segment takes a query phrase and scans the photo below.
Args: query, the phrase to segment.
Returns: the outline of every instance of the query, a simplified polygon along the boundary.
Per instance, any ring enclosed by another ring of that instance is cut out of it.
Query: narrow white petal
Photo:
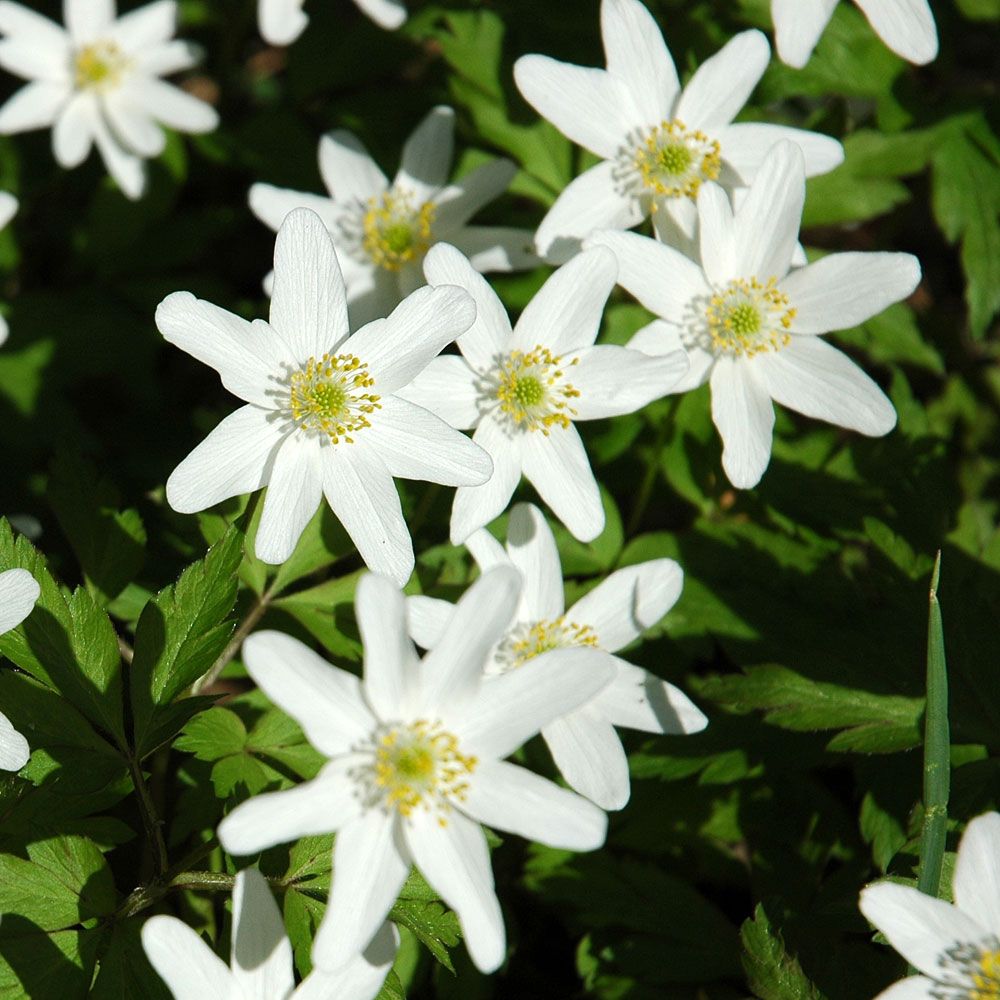
[[[534,250],[534,230],[499,226],[472,226],[466,225],[452,232],[448,238],[468,259],[474,269],[481,273],[507,272],[525,270],[537,267],[541,263]]]
[[[938,38],[935,22],[928,0],[857,0],[858,5],[867,17],[873,29],[890,49],[908,61],[920,65],[931,62],[938,55]]]
[[[874,1000],[936,1000],[938,983],[923,976],[910,976],[893,984],[877,996]]]
[[[452,427],[462,430],[472,429],[478,422],[481,415],[479,405],[480,393],[476,386],[479,378],[464,358],[453,355],[441,355],[431,360],[427,367],[406,386],[399,390],[397,396],[434,413]]]
[[[0,229],[5,228],[15,216],[19,207],[18,199],[13,195],[5,191],[0,191]]]
[[[325,185],[332,196],[340,203],[345,204],[357,201],[363,203],[388,189],[388,180],[357,137],[345,130],[335,130],[323,136],[319,145],[319,168]]]
[[[535,505],[522,503],[512,509],[509,517],[506,549],[511,563],[521,572],[523,579],[522,604],[534,619],[553,619],[562,615],[564,608],[564,595],[562,569],[554,536],[542,512]],[[484,564],[476,557],[482,569]]]
[[[844,159],[843,147],[838,140],[820,133],[773,124],[771,123],[735,123],[719,131],[718,137],[723,149],[725,162],[735,170],[745,185],[751,184],[769,152],[778,142],[789,141],[798,146],[803,154],[806,176],[810,177],[827,173],[842,163]]]
[[[298,722],[310,743],[327,756],[342,755],[370,734],[375,726],[375,720],[362,694],[361,683],[354,675],[331,665],[302,642],[284,633],[270,630],[254,632],[244,643],[242,654],[247,670],[258,685],[275,703]]]
[[[64,42],[54,47],[45,47],[26,41],[24,37],[13,36],[0,41],[0,65],[10,73],[31,80],[44,80],[52,83],[67,80],[70,57],[68,45]]]
[[[0,316],[0,345],[5,344],[9,336],[9,327],[6,319],[2,316]]]
[[[169,127],[182,132],[199,134],[213,131],[219,124],[219,115],[210,105],[173,85],[151,76],[136,77],[132,84],[137,98],[151,115]]]
[[[401,26],[405,21],[407,15],[405,5],[399,0],[354,0],[358,7],[379,26],[388,30],[393,30]]]
[[[181,40],[171,40],[146,48],[136,55],[136,69],[147,75],[158,76],[165,76],[191,69],[200,62],[203,54],[200,48],[195,44]]]
[[[0,636],[19,625],[31,612],[40,594],[39,584],[26,569],[16,568],[0,572]]]
[[[298,432],[286,435],[273,460],[261,516],[254,543],[254,554],[262,561],[271,565],[279,565],[291,556],[304,529],[318,508],[323,497],[322,486],[321,442]]]
[[[20,3],[3,0],[0,4],[0,34],[9,36],[24,44],[40,50],[49,50],[55,52],[68,52],[70,41],[68,34],[60,25]]]
[[[522,475],[522,462],[520,448],[523,436],[512,437],[490,416],[486,416],[480,422],[473,435],[473,441],[488,453],[493,463],[493,476],[481,486],[457,488],[453,505],[450,524],[450,537],[452,544],[462,544],[473,532],[489,523],[506,509]]]
[[[688,371],[689,363],[685,351],[679,350],[656,357],[615,345],[597,345],[578,352],[578,362],[569,371],[569,377],[581,395],[572,402],[576,413],[573,420],[591,420],[631,413],[672,392]]]
[[[250,189],[248,198],[250,208],[259,219],[272,229],[277,231],[289,213],[298,208],[309,209],[318,215],[327,229],[332,231],[340,214],[337,205],[331,198],[304,192],[279,188],[265,183],[256,183]]]
[[[465,543],[467,549],[475,561],[481,572],[485,571],[498,565],[512,565],[514,561],[504,546],[486,529],[479,529],[469,536]],[[522,605],[524,602],[524,594],[528,587],[527,581],[522,592]]]
[[[20,770],[28,761],[30,757],[30,748],[24,736],[16,730],[4,714],[0,711],[0,770],[15,772]]]
[[[496,894],[485,837],[479,826],[458,812],[452,813],[443,826],[433,814],[421,812],[413,816],[405,827],[406,839],[418,867],[428,882],[458,915],[466,945],[474,964],[484,973],[492,972],[501,965],[506,949],[506,941],[503,920]]]
[[[295,987],[291,944],[286,934],[282,917],[266,879],[257,869],[249,868],[237,873],[233,893],[233,922],[230,966],[233,979],[241,990],[244,1000],[273,1000],[287,997]]]
[[[770,396],[777,402],[805,415],[826,421],[871,436],[882,436],[892,430],[896,422],[896,414],[892,404],[879,387],[847,356],[821,339],[813,337],[793,337],[788,347],[753,359],[754,372]]]
[[[94,123],[99,114],[92,95],[84,93],[71,97],[62,109],[53,125],[52,138],[53,154],[57,162],[65,168],[70,169],[80,165],[88,156],[92,148],[94,140]]]
[[[645,732],[678,734],[699,732],[707,726],[708,719],[681,690],[640,668],[615,656],[617,673],[615,679],[590,702],[590,707],[602,713],[612,724]]]
[[[480,209],[504,193],[517,172],[517,166],[511,160],[495,159],[483,164],[445,187],[433,196],[436,208],[434,224],[437,233],[450,232],[459,228],[469,221]]]
[[[773,407],[769,395],[755,377],[751,364],[745,361],[720,357],[711,370],[711,397],[713,421],[723,441],[723,467],[731,483],[738,488],[745,489],[755,486],[766,468],[770,457],[774,419]]]
[[[992,812],[977,817],[968,824],[960,843],[953,879],[953,894],[958,907],[991,933],[1000,935],[1000,814]]]
[[[707,278],[714,285],[724,284],[737,273],[734,218],[728,195],[718,184],[706,183],[700,187],[697,199],[699,245],[698,250],[702,267]]]
[[[309,19],[302,9],[305,0],[258,0],[258,24],[261,35],[269,44],[280,46],[289,45],[298,38],[308,25]]]
[[[621,810],[630,798],[630,783],[628,761],[620,740],[612,724],[591,704],[551,722],[542,731],[542,735],[560,772],[568,785],[585,798],[606,810]]]
[[[55,121],[63,108],[70,99],[71,91],[69,84],[40,81],[34,81],[20,88],[0,108],[0,134],[7,135],[48,127]]]
[[[116,18],[115,0],[63,0],[64,22],[75,44],[82,45],[94,41],[107,34]]]
[[[278,449],[285,436],[279,421],[271,419],[273,412],[248,404],[226,417],[209,434],[172,472],[166,483],[166,496],[171,508],[182,513],[192,513],[206,509],[225,499],[255,491],[268,483]]]
[[[91,126],[94,142],[108,171],[124,195],[131,200],[138,200],[144,192],[146,183],[146,173],[143,159],[126,150],[112,134],[102,114],[92,115]]]
[[[175,1000],[230,1000],[234,986],[233,978],[228,968],[195,931],[178,919],[168,915],[156,915],[145,921],[141,932],[142,944],[150,963],[167,986]]]
[[[119,17],[110,28],[109,34],[122,48],[131,53],[135,53],[139,50],[167,43],[173,36],[176,30],[177,12],[177,3],[173,0],[155,0]]]
[[[795,68],[801,68],[806,65],[819,38],[829,21],[838,0],[771,0],[771,14],[775,29],[775,40],[779,58],[785,63]]]
[[[363,953],[350,959],[333,971],[316,968],[307,976],[291,996],[290,1000],[374,1000],[395,960],[400,940],[399,933],[393,924],[385,922]]]
[[[121,87],[105,96],[103,103],[103,109],[114,134],[123,145],[135,154],[147,158],[158,157],[163,151],[166,144],[166,137],[161,128],[150,118],[141,105],[134,101],[128,87]]]
[[[454,610],[454,605],[448,601],[423,595],[414,595],[406,598],[406,611],[408,632],[415,642],[425,650],[430,650],[439,643],[446,629]]]
[[[454,111],[448,106],[439,106],[434,108],[418,125],[405,142],[402,153],[400,169],[394,181],[394,186],[414,193],[416,203],[421,204],[432,199],[436,192],[447,183],[452,161],[454,138]]]

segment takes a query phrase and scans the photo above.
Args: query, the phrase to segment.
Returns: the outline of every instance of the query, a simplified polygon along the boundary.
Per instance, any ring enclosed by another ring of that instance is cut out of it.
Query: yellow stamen
[[[409,193],[394,193],[390,191],[377,198],[370,199],[368,209],[362,220],[362,246],[369,257],[377,266],[393,272],[399,271],[405,264],[421,259],[431,244],[432,225],[435,213],[435,205],[429,201],[416,208]]]
[[[91,89],[99,91],[105,91],[118,85],[122,75],[129,65],[128,58],[114,41],[97,41],[80,49],[74,60],[74,74],[75,84],[78,89]]]
[[[353,442],[352,434],[370,426],[369,415],[381,407],[380,396],[364,391],[374,385],[375,381],[364,362],[350,354],[324,354],[320,359],[310,358],[301,370],[292,373],[289,380],[289,409],[292,417],[303,430],[325,434],[333,444]]]
[[[701,131],[689,131],[679,119],[672,119],[652,128],[635,152],[634,163],[644,186],[660,197],[667,198],[684,197],[695,198],[703,181],[718,179],[721,167],[721,146]]]
[[[711,348],[718,353],[751,357],[762,352],[778,350],[790,344],[791,337],[788,331],[797,311],[789,306],[789,297],[777,287],[777,278],[771,277],[764,283],[753,277],[748,279],[735,279],[711,296],[706,312]]]
[[[599,637],[590,625],[567,622],[564,615],[552,620],[541,620],[531,623],[523,623],[513,629],[498,651],[497,657],[503,672],[522,666],[532,659],[544,653],[555,649],[581,646],[598,647]]]
[[[496,375],[495,397],[499,402],[500,410],[514,427],[530,431],[541,430],[546,436],[554,425],[567,428],[576,412],[569,403],[581,394],[574,386],[566,381],[561,357],[552,355],[547,348],[538,345],[529,352],[515,350],[502,359]],[[579,361],[575,358],[564,367],[572,367]]]

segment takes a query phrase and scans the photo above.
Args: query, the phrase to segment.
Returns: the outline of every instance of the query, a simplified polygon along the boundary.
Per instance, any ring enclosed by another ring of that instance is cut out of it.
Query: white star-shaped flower
[[[710,381],[713,419],[723,441],[723,467],[732,484],[743,489],[757,484],[769,462],[774,418],[772,399],[795,411],[871,436],[883,436],[894,427],[897,415],[882,390],[845,355],[819,338],[820,334],[856,326],[912,293],[921,278],[919,262],[905,253],[836,253],[800,268],[790,269],[797,242],[805,188],[801,151],[791,143],[781,143],[768,157],[734,215],[724,190],[713,184],[704,185],[698,196],[700,265],[669,246],[634,233],[602,232],[594,234],[587,243],[611,248],[619,258],[620,284],[660,318],[638,332],[628,346],[650,353],[684,347],[692,363],[687,376],[674,391],[684,391]]]
[[[910,62],[921,65],[931,62],[938,54],[938,38],[935,22],[928,0],[854,0],[876,33],[889,49]],[[806,65],[819,38],[832,16],[838,0],[771,0],[771,11],[779,59],[797,69]]]
[[[299,37],[308,24],[309,18],[302,10],[305,0],[258,0],[258,20],[260,33],[265,40],[273,45],[289,45]],[[357,6],[380,27],[387,29],[396,29],[404,23],[407,15],[405,5],[399,0],[354,0]]]
[[[912,887],[886,881],[870,885],[861,892],[860,907],[865,916],[883,933],[890,943],[921,975],[904,978],[880,993],[876,1000],[979,1000],[1000,995],[1000,814],[992,811],[970,821],[960,843],[953,875],[953,903],[929,896]]]
[[[177,512],[192,513],[237,495],[268,487],[255,543],[256,555],[274,565],[288,559],[303,529],[325,497],[369,566],[404,583],[413,567],[412,544],[392,478],[397,477],[455,485],[479,484],[489,479],[493,465],[486,453],[435,415],[397,395],[441,349],[469,327],[475,317],[474,301],[460,288],[423,288],[408,296],[389,317],[372,322],[350,335],[343,280],[329,235],[316,214],[304,209],[291,212],[279,231],[275,247],[275,277],[269,320],[250,323],[185,291],[171,294],[157,307],[156,324],[165,338],[218,371],[225,386],[248,404],[225,418],[170,475],[166,488],[168,502]]]
[[[0,191],[0,231],[6,227],[16,214],[19,206],[17,198],[8,192]],[[9,329],[6,319],[0,314],[0,346],[8,339]]]
[[[455,182],[448,183],[453,153],[454,111],[441,105],[431,111],[405,142],[400,169],[391,183],[352,133],[338,129],[320,139],[319,167],[330,197],[284,189],[261,183],[251,186],[249,197],[250,208],[266,224],[276,230],[288,212],[297,207],[309,207],[320,215],[333,237],[343,269],[352,322],[359,325],[392,309],[405,295],[424,284],[421,266],[429,247],[443,240],[462,248],[479,272],[520,270],[539,263],[530,249],[533,235],[525,230],[504,227],[467,225],[474,213],[504,192],[517,170],[511,161],[500,159],[484,164]]]
[[[614,727],[619,726],[652,733],[695,733],[705,728],[708,719],[679,689],[613,654],[634,641],[644,630],[659,622],[680,596],[683,578],[681,568],[671,559],[657,559],[615,571],[566,611],[561,564],[553,535],[542,513],[531,504],[517,504],[511,511],[505,549],[485,529],[475,532],[466,543],[482,572],[498,565],[512,565],[521,572],[524,584],[515,617],[505,635],[491,652],[485,669],[489,678],[503,676],[551,650],[583,647],[601,651],[614,671],[614,680],[588,703],[543,727],[541,732],[563,777],[571,787],[604,809],[619,810],[628,802],[630,791],[628,760]],[[427,650],[439,643],[455,608],[450,602],[420,595],[407,598],[408,621],[414,641]]]
[[[575,423],[633,412],[669,391],[685,373],[688,364],[682,350],[656,358],[618,346],[595,344],[605,302],[615,283],[617,271],[614,255],[604,250],[582,253],[553,274],[523,311],[514,329],[499,298],[459,251],[443,243],[429,253],[424,267],[429,285],[455,284],[467,290],[477,302],[477,320],[457,342],[462,355],[437,357],[402,394],[438,414],[455,428],[476,428],[472,439],[490,454],[495,468],[492,478],[482,486],[459,488],[451,516],[451,539],[456,545],[503,512],[523,474],[575,537],[588,542],[602,532],[605,520],[598,487]]]
[[[174,916],[153,915],[142,927],[142,944],[151,964],[177,1000],[371,1000],[378,993],[395,958],[399,938],[393,926],[385,924],[363,955],[353,956],[335,972],[315,968],[296,988],[294,979],[292,950],[281,916],[264,876],[254,868],[238,872],[234,885],[230,964],[228,968],[195,931]]]
[[[827,172],[844,160],[841,143],[825,135],[773,124],[733,122],[766,69],[771,50],[763,33],[748,30],[732,39],[722,50],[702,64],[682,91],[674,64],[654,18],[638,0],[603,0],[600,18],[608,69],[580,67],[539,55],[524,56],[514,64],[515,81],[527,101],[569,138],[597,155],[602,160],[566,186],[535,234],[538,252],[556,263],[570,258],[584,238],[596,229],[630,229],[652,212],[657,231],[672,242],[691,238],[696,216],[694,201],[701,184],[711,179],[731,190],[750,184],[769,149],[781,139],[791,139],[804,150],[808,176]]]
[[[245,642],[243,653],[248,672],[268,696],[301,724],[308,740],[330,759],[316,778],[290,790],[257,795],[239,806],[219,825],[218,836],[227,852],[243,856],[303,836],[336,831],[330,901],[314,942],[313,957],[318,966],[334,968],[367,945],[393,904],[412,863],[457,914],[470,955],[481,971],[494,971],[505,957],[505,931],[493,880],[488,848],[480,823],[566,850],[592,850],[604,843],[607,816],[589,801],[503,759],[552,721],[592,698],[614,676],[603,655],[587,649],[554,649],[522,669],[483,685],[488,653],[507,629],[519,599],[520,575],[507,566],[486,572],[461,598],[436,648],[419,661],[408,635],[403,594],[386,577],[364,575],[358,585],[355,608],[364,647],[364,680],[330,665],[297,640],[279,632],[257,632]]]
[[[64,0],[66,28],[20,4],[4,0],[0,5],[0,66],[30,81],[0,107],[0,134],[11,134],[51,126],[54,157],[65,169],[80,165],[95,144],[110,174],[129,198],[139,198],[145,186],[144,159],[161,155],[166,141],[160,124],[183,132],[202,133],[216,129],[219,116],[209,105],[159,78],[192,67],[198,59],[193,45],[173,39],[178,5],[172,0],[157,0],[116,19],[115,0]]]
[[[39,585],[27,570],[18,568],[0,572],[0,634],[6,633],[19,625],[31,612],[40,594]],[[13,727],[5,715],[0,711],[0,770],[18,771],[29,761],[30,749],[24,736]]]

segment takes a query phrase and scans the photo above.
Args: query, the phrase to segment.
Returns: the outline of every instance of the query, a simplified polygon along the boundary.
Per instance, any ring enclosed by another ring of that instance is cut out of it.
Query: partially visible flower
[[[0,191],[0,230],[6,227],[18,210],[19,204],[15,196],[7,192]],[[9,333],[9,328],[5,318],[0,314],[0,345],[7,340]]]
[[[259,29],[263,38],[272,45],[289,45],[297,39],[308,24],[308,17],[302,10],[305,0],[258,0],[258,15]],[[406,19],[406,7],[400,0],[354,0],[358,7],[381,28],[397,29]]]
[[[437,413],[456,428],[476,428],[472,439],[490,454],[495,469],[492,478],[482,486],[462,487],[456,493],[451,520],[451,539],[456,545],[504,511],[523,474],[577,539],[589,542],[603,530],[605,519],[598,486],[575,423],[630,413],[669,392],[686,371],[687,363],[682,351],[655,358],[619,346],[594,344],[607,298],[615,284],[617,271],[614,255],[605,251],[583,253],[553,274],[523,311],[514,329],[499,298],[459,251],[445,243],[433,248],[424,265],[429,285],[455,284],[466,289],[478,303],[476,321],[457,341],[462,355],[437,357],[403,392],[406,398]]]
[[[931,62],[938,54],[938,38],[935,22],[928,0],[854,0],[875,32],[892,51],[912,63],[921,65]],[[837,0],[771,0],[771,10],[779,59],[796,68],[802,68],[808,61],[837,4]]]
[[[0,134],[10,134],[52,126],[53,155],[63,168],[81,165],[95,144],[109,172],[129,199],[141,197],[145,184],[144,159],[159,156],[166,146],[161,124],[182,132],[203,133],[217,128],[218,114],[206,103],[158,78],[192,67],[198,59],[194,46],[174,39],[177,5],[173,0],[158,0],[115,19],[115,0],[64,0],[66,28],[11,0],[1,0],[0,5],[0,66],[31,81],[0,107]]]
[[[385,924],[363,955],[353,956],[335,972],[315,968],[299,986],[295,986],[292,949],[281,916],[264,876],[254,868],[238,872],[233,891],[231,953],[228,967],[193,929],[175,917],[163,915],[152,916],[142,927],[142,944],[151,964],[177,1000],[371,1000],[378,993],[395,958],[399,938],[393,926]]]
[[[848,357],[818,337],[823,334],[856,326],[909,295],[921,280],[918,260],[905,253],[836,253],[797,269],[790,269],[797,242],[805,189],[801,151],[791,143],[781,143],[767,158],[749,192],[734,214],[724,190],[713,184],[704,185],[698,197],[700,265],[669,246],[634,233],[598,232],[587,243],[608,247],[618,255],[621,285],[660,318],[636,333],[628,346],[652,353],[685,347],[691,370],[674,391],[684,391],[710,381],[713,419],[723,441],[723,467],[732,484],[742,489],[758,483],[769,462],[774,419],[773,400],[796,411],[873,437],[887,434],[897,421],[893,406],[878,386]]]
[[[289,790],[260,794],[239,805],[222,822],[217,833],[226,851],[245,856],[299,837],[335,831],[332,891],[313,945],[313,960],[320,968],[335,968],[366,945],[385,919],[413,863],[458,916],[471,958],[483,972],[497,969],[506,953],[504,925],[495,891],[488,848],[480,823],[568,850],[592,850],[604,843],[607,816],[587,800],[503,759],[550,722],[593,697],[613,677],[603,655],[584,649],[558,649],[540,656],[534,663],[485,685],[482,678],[488,652],[504,633],[516,609],[521,583],[518,572],[499,566],[485,574],[465,592],[436,648],[419,661],[407,631],[403,593],[386,578],[367,574],[359,581],[354,608],[364,645],[364,680],[330,665],[298,640],[272,630],[253,634],[242,648],[247,670],[267,695],[301,724],[308,740],[330,760],[314,779]]]
[[[254,547],[258,558],[275,565],[287,559],[324,496],[369,566],[404,583],[413,568],[412,544],[392,477],[463,486],[485,482],[493,469],[488,454],[444,421],[398,394],[439,352],[472,324],[476,306],[461,288],[422,288],[407,297],[388,318],[375,321],[350,335],[343,281],[331,240],[319,217],[301,208],[287,216],[275,244],[275,278],[269,320],[250,323],[186,292],[171,293],[157,308],[156,323],[165,338],[218,371],[225,386],[247,404],[224,419],[174,470],[166,485],[167,500],[177,512],[198,512],[223,500],[268,486]]]
[[[700,185],[715,180],[729,191],[751,184],[767,152],[781,139],[792,139],[803,151],[808,176],[829,172],[843,160],[843,148],[835,139],[816,133],[767,123],[732,123],[766,69],[771,51],[765,36],[758,31],[744,31],[702,64],[682,91],[674,64],[655,19],[638,0],[603,0],[600,18],[608,69],[585,68],[533,54],[519,58],[514,67],[515,81],[528,102],[570,139],[594,153],[602,160],[565,187],[535,234],[538,253],[555,262],[567,260],[591,232],[601,229],[630,229],[651,213],[659,234],[670,243],[691,238],[696,218],[695,201]]]
[[[571,787],[604,809],[618,810],[628,802],[630,791],[628,760],[614,727],[619,726],[652,733],[695,733],[705,728],[708,719],[677,687],[612,654],[633,642],[643,631],[659,622],[679,597],[684,576],[676,561],[660,558],[615,571],[566,611],[561,564],[553,535],[542,513],[531,504],[518,504],[511,510],[505,549],[484,528],[472,535],[466,543],[482,572],[498,565],[512,565],[522,573],[524,585],[512,626],[491,652],[485,671],[491,679],[521,668],[549,650],[584,647],[602,652],[614,672],[614,680],[586,704],[544,726],[541,732],[563,777]],[[437,646],[455,608],[447,601],[419,595],[407,598],[408,623],[414,640],[426,650]]]
[[[885,881],[868,886],[861,892],[860,907],[865,916],[921,975],[906,977],[881,992],[876,1000],[986,1000],[1000,995],[1000,814],[991,811],[970,821],[959,845],[953,876],[953,903],[929,896],[912,887]]]
[[[0,572],[0,636],[19,625],[31,612],[40,594],[39,585],[27,570],[18,568]],[[13,727],[5,715],[0,711],[0,769],[17,772],[28,762],[30,750],[25,737]]]
[[[250,209],[275,231],[294,207],[309,207],[320,215],[333,237],[343,270],[352,321],[356,325],[385,314],[410,292],[424,284],[421,266],[428,249],[439,241],[451,242],[469,256],[475,269],[482,272],[511,271],[534,266],[538,261],[530,249],[533,236],[529,231],[505,227],[467,225],[474,214],[505,191],[517,170],[511,160],[495,159],[449,184],[453,151],[454,111],[441,105],[430,112],[405,142],[400,168],[391,184],[357,138],[342,129],[322,137],[319,147],[319,167],[330,197],[278,188],[261,182],[250,187]]]

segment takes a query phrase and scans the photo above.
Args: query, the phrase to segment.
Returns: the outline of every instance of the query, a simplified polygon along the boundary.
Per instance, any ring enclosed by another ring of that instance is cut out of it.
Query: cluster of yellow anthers
[[[576,412],[569,403],[580,396],[579,390],[564,381],[565,373],[561,366],[561,357],[552,355],[548,349],[537,344],[530,352],[513,350],[500,362],[495,393],[501,410],[517,427],[529,430],[540,430],[547,435],[553,425],[567,428]],[[574,358],[567,367],[578,364],[579,358]]]
[[[672,119],[652,128],[635,153],[635,165],[641,176],[643,185],[661,197],[682,197],[695,198],[703,181],[717,179],[721,168],[721,148],[719,142],[709,139],[702,131],[688,131],[681,120]]]
[[[955,989],[930,994],[943,1000],[998,1000],[1000,996],[1000,949],[981,950],[974,945],[962,944],[948,949],[940,960],[940,965],[955,981]]]
[[[787,346],[791,339],[788,330],[797,312],[789,306],[789,297],[777,287],[777,278],[771,277],[764,284],[754,277],[749,279],[736,279],[729,281],[726,287],[712,296],[706,312],[712,348],[718,352],[739,355],[751,356]]]
[[[450,800],[464,801],[469,787],[466,778],[476,769],[478,758],[461,753],[457,737],[444,729],[439,721],[418,721],[389,729],[379,739],[375,750],[374,783],[382,790],[384,802],[405,817],[421,806],[434,806],[439,812],[438,821],[443,826],[447,824],[446,815],[450,808]]]
[[[378,197],[370,198],[368,209],[363,219],[363,249],[377,266],[396,273],[407,263],[421,258],[429,248],[436,206],[431,202],[426,202],[416,209],[411,193],[389,191]]]
[[[374,385],[374,380],[367,368],[367,364],[352,354],[324,354],[320,359],[310,358],[304,367],[291,375],[289,383],[289,405],[293,419],[304,429],[326,434],[332,443],[354,443],[351,434],[370,426],[368,415],[381,407],[380,396],[362,391]]]
[[[74,76],[77,89],[91,89],[100,91],[117,85],[123,73],[127,68],[129,60],[115,42],[106,40],[96,42],[80,49],[74,60]]]
[[[498,658],[503,662],[505,671],[520,667],[535,657],[552,650],[577,646],[597,647],[599,643],[598,636],[591,626],[566,621],[565,615],[552,620],[542,620],[532,623],[523,623],[513,630],[498,652]]]

